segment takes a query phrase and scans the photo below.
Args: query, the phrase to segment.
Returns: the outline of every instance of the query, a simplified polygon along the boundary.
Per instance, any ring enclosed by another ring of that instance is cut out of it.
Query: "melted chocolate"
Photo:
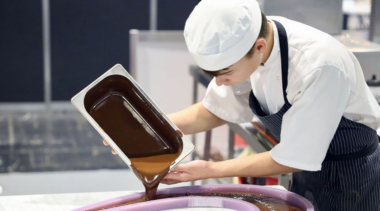
[[[84,101],[85,109],[105,132],[117,145],[130,160],[132,168],[135,173],[145,186],[147,199],[153,199],[160,181],[167,174],[170,166],[180,154],[182,149],[182,143],[181,138],[182,134],[178,134],[160,114],[145,98],[142,94],[133,84],[130,80],[122,76],[117,75],[113,75],[104,79],[87,92]]]

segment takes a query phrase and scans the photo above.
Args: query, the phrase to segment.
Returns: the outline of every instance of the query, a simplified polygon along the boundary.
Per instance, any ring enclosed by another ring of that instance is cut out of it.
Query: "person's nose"
[[[216,79],[216,84],[219,86],[228,84],[229,80],[227,77],[223,76],[217,76]]]

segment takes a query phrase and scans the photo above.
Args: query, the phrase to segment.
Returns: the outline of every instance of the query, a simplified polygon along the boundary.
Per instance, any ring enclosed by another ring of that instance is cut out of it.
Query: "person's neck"
[[[274,42],[274,34],[272,25],[270,21],[268,21],[268,35],[265,40],[267,41],[267,47],[268,45],[266,52],[265,50],[264,56],[262,62],[262,64],[263,66],[268,59],[272,51]]]

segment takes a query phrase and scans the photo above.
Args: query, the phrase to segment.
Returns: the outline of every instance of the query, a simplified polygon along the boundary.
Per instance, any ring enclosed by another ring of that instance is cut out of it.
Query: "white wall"
[[[136,80],[144,90],[159,107],[167,114],[181,110],[191,105],[192,103],[193,78],[190,74],[190,65],[195,65],[195,62],[188,51],[184,40],[181,42],[159,42],[147,41],[138,43],[136,56],[137,60],[135,70],[133,70],[136,75]],[[225,157],[227,157],[228,141],[228,126],[223,126],[213,130],[212,137],[212,148],[216,148],[220,150]],[[203,152],[204,140],[204,133],[197,134],[197,148],[199,152]],[[198,100],[201,101],[205,94],[206,88],[202,85],[198,85]]]

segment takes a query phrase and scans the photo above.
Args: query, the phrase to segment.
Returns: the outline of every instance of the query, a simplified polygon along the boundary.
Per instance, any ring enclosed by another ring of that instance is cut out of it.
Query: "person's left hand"
[[[201,160],[197,160],[184,164],[180,164],[175,167],[172,171],[165,176],[161,182],[162,183],[169,185],[178,183],[183,182],[193,181],[202,179],[206,179],[210,177],[210,169],[211,162],[209,162]]]

